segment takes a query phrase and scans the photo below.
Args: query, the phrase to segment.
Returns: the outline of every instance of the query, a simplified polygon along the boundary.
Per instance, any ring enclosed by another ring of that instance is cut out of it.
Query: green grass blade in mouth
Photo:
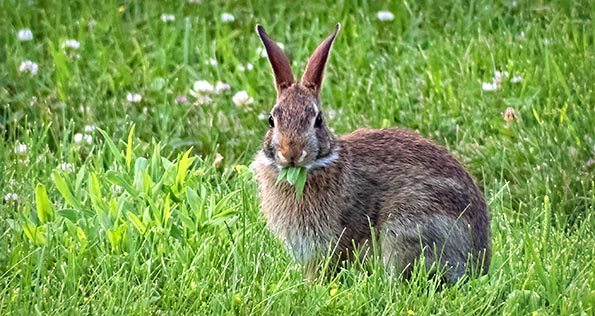
[[[280,170],[276,183],[277,184],[282,181],[287,181],[288,183],[296,188],[296,196],[298,199],[302,196],[305,185],[307,178],[307,174],[308,170],[303,167],[285,167]]]

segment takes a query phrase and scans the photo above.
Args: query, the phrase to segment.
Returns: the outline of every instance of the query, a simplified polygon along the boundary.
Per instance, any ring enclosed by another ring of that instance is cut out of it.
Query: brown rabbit
[[[453,283],[472,270],[486,274],[491,260],[490,224],[483,195],[470,176],[455,158],[444,149],[415,132],[398,128],[376,129],[360,129],[337,138],[327,128],[322,111],[320,95],[325,65],[334,40],[340,28],[338,23],[334,32],[319,45],[310,58],[301,81],[296,82],[291,70],[289,60],[258,24],[257,31],[264,45],[274,72],[277,94],[276,103],[270,112],[268,129],[261,149],[257,154],[253,165],[258,179],[262,211],[272,232],[283,241],[296,259],[307,265],[309,279],[315,275],[317,266],[328,252],[341,260],[353,258],[355,249],[367,249],[374,237],[378,243],[383,262],[387,269],[409,277],[415,260],[424,255],[427,266],[441,267],[447,281]],[[296,197],[295,188],[286,182],[276,183],[280,170],[285,167],[303,167],[309,170],[302,197]]]

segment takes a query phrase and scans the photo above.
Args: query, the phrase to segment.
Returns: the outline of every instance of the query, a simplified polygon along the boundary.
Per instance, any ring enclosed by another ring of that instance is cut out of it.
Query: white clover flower
[[[228,22],[232,22],[236,19],[235,18],[232,14],[225,12],[221,14],[221,21],[224,23]]]
[[[499,89],[499,86],[493,83],[488,83],[484,82],[483,84],[482,82],[482,90],[487,91],[495,91]]]
[[[209,104],[213,102],[213,99],[208,96],[204,95],[197,95],[196,98],[197,98],[196,103],[200,105],[204,105]]]
[[[140,94],[128,92],[126,96],[126,100],[131,103],[136,103],[141,102],[142,98],[142,97]]]
[[[23,154],[27,152],[28,148],[28,146],[24,144],[17,144],[14,149],[14,153],[19,154]]]
[[[268,55],[265,48],[263,47],[258,47],[256,51],[258,55],[259,55],[263,58],[266,58]],[[277,42],[277,46],[282,50],[284,50],[285,47],[283,43]]]
[[[217,168],[221,166],[224,158],[220,153],[216,153],[215,158],[213,162],[213,166]]]
[[[60,163],[57,167],[57,168],[66,172],[74,172],[74,165],[71,163]]]
[[[193,84],[193,88],[192,90],[196,93],[210,93],[214,91],[214,86],[207,81],[203,80],[199,80],[201,81],[197,81]]]
[[[394,20],[394,14],[389,11],[381,11],[377,12],[377,18],[381,21],[390,21]]]
[[[33,75],[37,74],[38,70],[38,64],[29,60],[26,60],[21,63],[19,67],[19,72],[28,72],[32,75]]]
[[[257,115],[258,120],[264,121],[268,116],[266,113],[261,113]]]
[[[517,40],[523,40],[527,39],[525,37],[525,34],[522,30],[516,37]]]
[[[161,20],[164,22],[176,21],[175,20],[175,16],[170,14],[162,14],[161,16]]]
[[[30,29],[22,29],[17,32],[17,37],[19,41],[30,41],[33,39],[33,35]]]
[[[82,142],[83,138],[83,134],[81,133],[77,133],[75,134],[73,139],[75,143],[78,143]]]
[[[84,132],[86,133],[90,133],[95,131],[96,130],[96,126],[94,125],[85,125],[84,128]]]
[[[207,60],[206,59],[205,64],[208,65],[213,66],[217,66],[218,64],[217,60],[215,58],[211,58]]]
[[[257,55],[262,56],[260,57],[266,58],[268,56],[266,51],[265,48],[258,46],[260,47],[257,47],[256,51]]]
[[[501,83],[504,78],[509,77],[509,73],[506,71],[501,72],[499,71],[495,71],[494,77],[493,80],[494,83]]]
[[[522,81],[522,77],[518,76],[516,76],[510,79],[511,84],[512,83],[517,83]]]
[[[235,94],[232,98],[233,101],[236,106],[248,105],[254,102],[254,99],[248,95],[249,94],[245,91],[239,91],[239,92]]]
[[[96,21],[92,19],[92,21],[91,19],[88,23],[88,27],[90,31],[92,31],[97,23]]]
[[[86,142],[87,144],[91,144],[93,139],[91,135],[79,133],[76,133],[73,139],[75,143],[81,143]]]
[[[202,1],[200,0],[188,0],[188,3],[193,4],[198,4]]]
[[[61,46],[62,49],[68,48],[75,49],[75,50],[79,48],[80,48],[80,42],[76,41],[78,40],[70,39],[68,39],[62,43]]]
[[[18,194],[14,193],[7,193],[4,197],[4,201],[8,202],[9,201],[18,201],[19,197]]]
[[[219,81],[216,84],[215,88],[215,92],[218,94],[226,90],[229,90],[231,88],[230,85]]]
[[[241,65],[241,64],[237,66],[237,70],[241,72],[248,71],[252,70],[253,69],[253,65],[250,63],[245,64],[247,65]]]
[[[495,91],[500,89],[502,81],[506,78],[509,77],[509,73],[506,71],[501,72],[499,71],[494,71],[494,76],[491,83],[485,83],[487,82],[482,83],[482,90],[487,91]]]

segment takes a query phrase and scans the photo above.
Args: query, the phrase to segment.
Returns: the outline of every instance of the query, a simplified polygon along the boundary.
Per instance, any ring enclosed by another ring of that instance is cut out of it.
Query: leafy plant
[[[303,194],[304,189],[307,178],[308,169],[302,167],[285,167],[280,170],[276,183],[277,184],[282,181],[287,181],[291,185],[295,187],[296,197],[299,200]]]

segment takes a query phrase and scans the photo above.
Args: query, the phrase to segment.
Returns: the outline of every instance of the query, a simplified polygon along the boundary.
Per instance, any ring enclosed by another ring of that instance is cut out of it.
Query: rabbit
[[[273,70],[277,97],[268,118],[269,128],[252,164],[258,184],[261,209],[267,221],[267,226],[277,238],[284,242],[288,251],[305,266],[308,280],[316,277],[322,260],[328,255],[339,260],[351,261],[357,258],[356,252],[369,252],[373,242],[377,242],[379,258],[387,271],[396,271],[401,277],[410,278],[415,262],[423,256],[427,267],[441,268],[446,282],[455,283],[464,276],[487,274],[491,258],[490,222],[483,194],[463,166],[445,149],[415,132],[403,128],[361,129],[336,138],[327,126],[320,97],[325,66],[334,41],[340,29],[338,23],[333,32],[315,50],[309,59],[301,81],[296,81],[287,58],[261,25],[257,25],[256,30],[263,43]],[[302,167],[307,169],[307,177],[301,198],[296,196],[295,187],[286,182],[277,182],[280,170],[286,167]]]

